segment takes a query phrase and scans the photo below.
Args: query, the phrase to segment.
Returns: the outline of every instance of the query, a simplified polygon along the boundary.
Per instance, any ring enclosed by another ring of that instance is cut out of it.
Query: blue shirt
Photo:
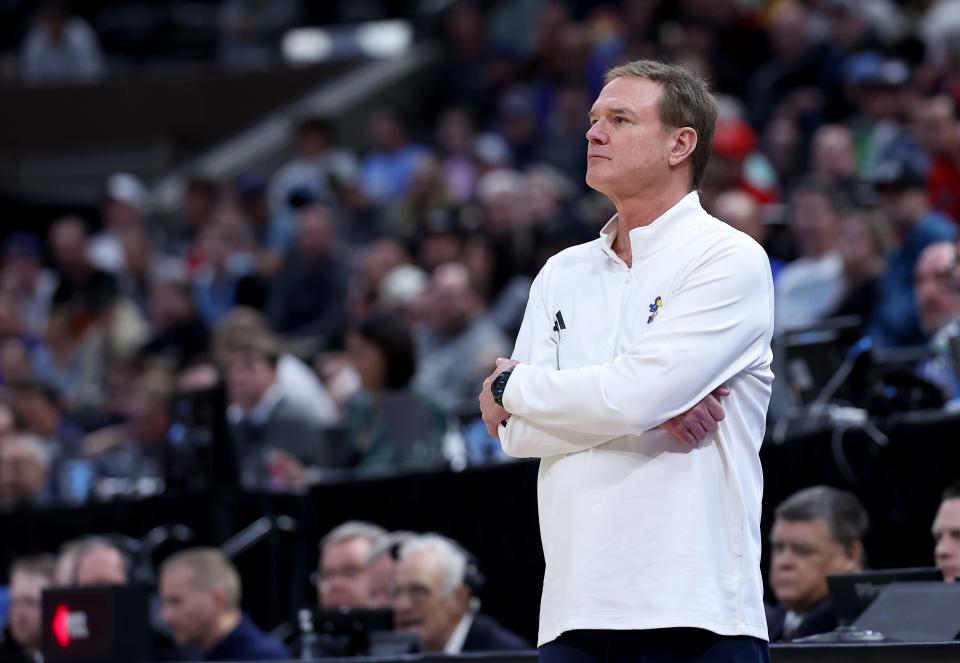
[[[266,634],[257,627],[248,616],[244,615],[237,627],[218,644],[204,656],[203,661],[244,661],[289,660],[291,656],[286,647]]]

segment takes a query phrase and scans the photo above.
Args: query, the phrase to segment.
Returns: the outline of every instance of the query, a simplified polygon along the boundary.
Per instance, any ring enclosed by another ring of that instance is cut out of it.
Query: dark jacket
[[[205,655],[203,660],[210,661],[244,661],[289,660],[291,656],[289,651],[279,642],[270,637],[258,628],[245,614],[236,628],[217,645]]]
[[[518,635],[504,628],[492,618],[481,614],[476,614],[464,642],[462,652],[491,651],[520,651],[533,649],[528,643]]]
[[[765,605],[769,637],[770,642],[790,642],[808,636],[832,631],[838,626],[829,597],[811,611],[806,614],[799,625],[789,638],[784,638],[783,630],[787,609],[781,605],[773,606]]]

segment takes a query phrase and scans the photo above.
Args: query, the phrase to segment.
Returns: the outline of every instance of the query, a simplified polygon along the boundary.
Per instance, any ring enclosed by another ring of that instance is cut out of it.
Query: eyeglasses
[[[364,567],[354,566],[337,569],[331,569],[324,571],[311,573],[310,578],[312,584],[317,585],[324,583],[328,583],[337,578],[342,578],[348,580],[354,579],[363,574],[366,570]]]

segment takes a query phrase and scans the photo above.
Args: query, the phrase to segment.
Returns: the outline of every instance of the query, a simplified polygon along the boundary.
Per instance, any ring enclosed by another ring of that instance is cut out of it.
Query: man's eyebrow
[[[602,113],[616,115],[628,115],[635,118],[635,113],[631,110],[625,107],[614,107],[612,108],[596,110],[598,109],[591,109],[588,114],[588,118],[592,118]]]

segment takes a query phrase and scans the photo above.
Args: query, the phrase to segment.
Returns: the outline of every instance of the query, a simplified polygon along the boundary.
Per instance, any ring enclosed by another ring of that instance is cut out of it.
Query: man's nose
[[[586,138],[590,144],[603,144],[607,142],[607,136],[601,127],[601,122],[598,121],[591,125],[586,134]]]

